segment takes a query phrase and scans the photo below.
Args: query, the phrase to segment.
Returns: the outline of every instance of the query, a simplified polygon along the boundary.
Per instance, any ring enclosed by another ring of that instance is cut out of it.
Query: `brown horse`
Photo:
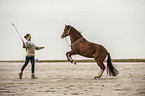
[[[109,53],[103,46],[98,44],[92,43],[88,41],[82,36],[80,32],[79,32],[73,27],[69,25],[65,25],[64,31],[61,37],[63,39],[65,37],[70,36],[71,44],[71,48],[72,50],[66,53],[66,54],[68,61],[70,61],[72,63],[76,64],[76,62],[72,59],[71,55],[75,55],[78,54],[82,56],[84,56],[90,58],[94,58],[96,62],[100,68],[101,69],[99,73],[98,72],[98,76],[95,76],[94,79],[99,78],[101,77],[106,67],[105,66],[103,63],[103,62],[106,57],[107,56],[108,56],[107,63],[107,75],[109,71],[109,75],[112,76],[110,75],[114,76],[118,75],[119,72],[114,68],[111,62],[111,58]]]

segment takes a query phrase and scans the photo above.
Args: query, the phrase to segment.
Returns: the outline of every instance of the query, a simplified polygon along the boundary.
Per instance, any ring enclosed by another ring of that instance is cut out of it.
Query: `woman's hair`
[[[31,34],[27,34],[23,37],[26,39],[27,39],[27,37]]]

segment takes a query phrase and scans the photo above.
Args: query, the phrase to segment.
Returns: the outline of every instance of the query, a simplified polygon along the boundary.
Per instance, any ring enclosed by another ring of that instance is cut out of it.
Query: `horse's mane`
[[[82,32],[80,32],[72,26],[70,25],[66,25],[70,28],[71,27],[73,31],[78,33],[78,36],[79,34],[82,38],[83,37],[81,33]]]

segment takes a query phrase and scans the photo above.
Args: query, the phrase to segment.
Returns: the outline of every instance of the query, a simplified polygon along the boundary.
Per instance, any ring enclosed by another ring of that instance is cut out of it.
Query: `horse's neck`
[[[70,31],[70,36],[71,44],[75,43],[75,42],[81,38],[83,37],[78,33],[79,32],[73,31],[71,33]]]

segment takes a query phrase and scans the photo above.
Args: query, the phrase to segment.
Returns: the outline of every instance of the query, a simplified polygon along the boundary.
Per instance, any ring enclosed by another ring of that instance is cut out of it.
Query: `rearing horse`
[[[72,59],[71,55],[75,55],[78,54],[82,56],[90,58],[94,58],[96,62],[100,68],[101,69],[97,76],[94,77],[94,79],[99,78],[101,77],[106,67],[105,66],[103,62],[106,57],[107,56],[108,56],[107,61],[107,75],[109,71],[109,75],[112,76],[110,75],[114,76],[118,75],[119,72],[114,68],[112,64],[110,55],[108,51],[101,45],[93,43],[88,41],[82,36],[80,32],[79,32],[73,27],[69,25],[65,25],[64,31],[61,37],[63,39],[65,37],[70,36],[71,44],[71,48],[72,50],[66,53],[67,59],[72,63],[76,64],[76,62]]]

